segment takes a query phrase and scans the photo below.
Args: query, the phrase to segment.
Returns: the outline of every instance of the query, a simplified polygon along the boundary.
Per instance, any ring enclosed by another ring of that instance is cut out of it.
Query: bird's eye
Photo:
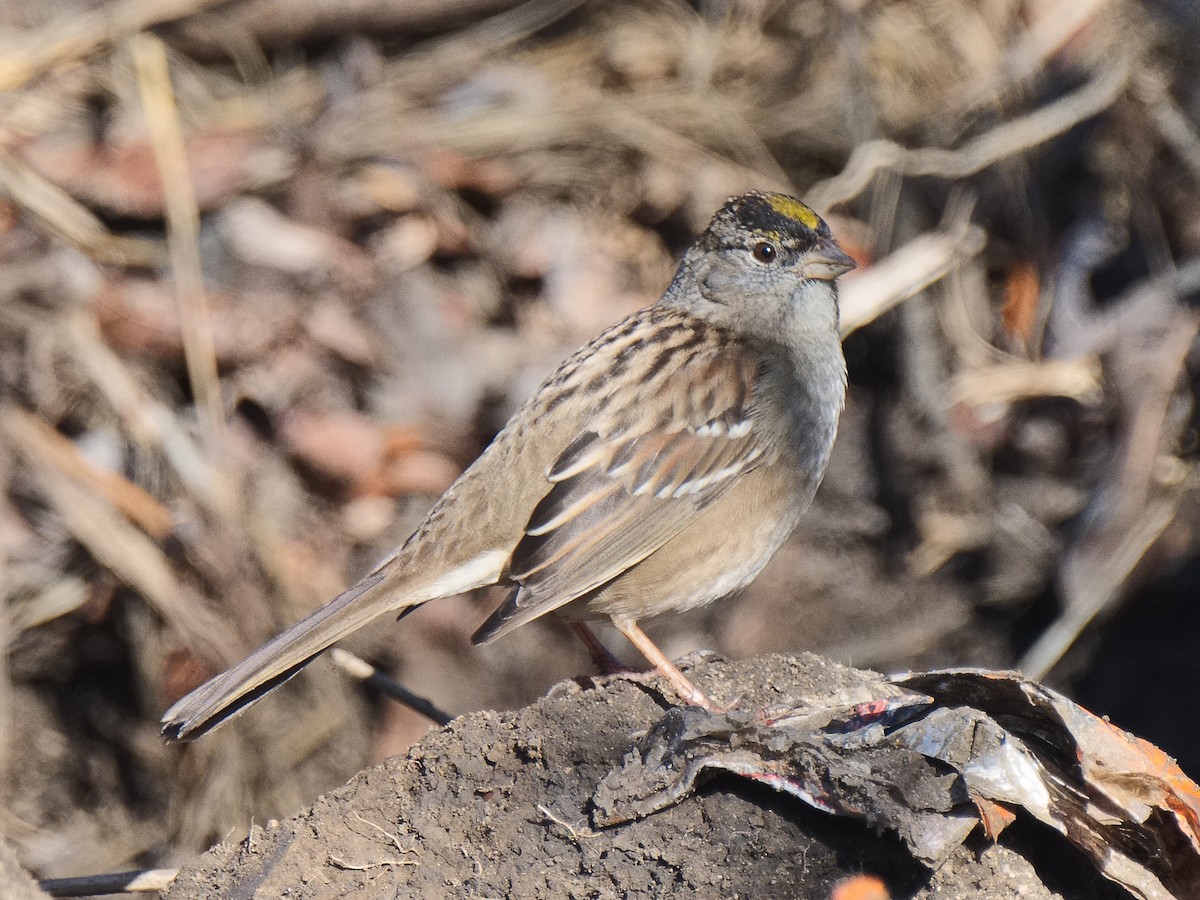
[[[773,243],[765,241],[761,241],[752,245],[751,249],[751,253],[754,259],[760,263],[767,264],[774,262],[777,258],[779,253],[778,248]]]

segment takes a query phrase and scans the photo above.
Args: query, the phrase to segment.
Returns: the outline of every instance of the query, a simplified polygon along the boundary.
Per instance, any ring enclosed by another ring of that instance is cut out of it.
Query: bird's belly
[[[743,588],[753,580],[788,537],[811,499],[812,489],[769,467],[744,476],[741,483],[705,512],[700,521],[687,528],[660,549],[600,589],[570,604],[563,612],[568,618],[585,619],[618,616],[638,620],[670,612],[679,612],[701,607]]]

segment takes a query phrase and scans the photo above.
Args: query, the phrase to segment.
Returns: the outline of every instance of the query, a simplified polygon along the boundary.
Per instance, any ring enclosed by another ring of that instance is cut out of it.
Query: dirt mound
[[[622,762],[640,734],[659,720],[668,703],[649,685],[616,679],[595,690],[564,681],[551,695],[520,711],[472,713],[429,735],[407,754],[365,771],[300,814],[253,831],[244,842],[218,845],[180,875],[166,898],[406,896],[633,897],[693,896],[826,897],[842,877],[863,873],[879,876],[897,898],[1125,897],[1124,892],[1101,879],[1082,855],[1034,823],[1018,822],[997,844],[971,839],[933,873],[916,861],[893,835],[811,809],[796,800],[734,777],[720,777],[680,804],[643,819],[603,830],[592,827],[591,798],[599,781]],[[709,656],[689,669],[711,694],[749,708],[790,705],[864,686],[881,685],[880,677],[806,655],[760,657],[733,664]]]

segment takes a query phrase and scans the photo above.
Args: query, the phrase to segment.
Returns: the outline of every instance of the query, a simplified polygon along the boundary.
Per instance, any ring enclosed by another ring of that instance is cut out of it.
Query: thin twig
[[[880,170],[892,170],[909,177],[936,176],[951,179],[963,178],[1048,141],[1108,108],[1126,87],[1132,68],[1127,60],[1118,59],[1103,68],[1081,88],[1026,115],[1002,124],[969,141],[965,146],[955,150],[931,147],[907,149],[889,140],[870,141],[856,147],[841,173],[814,186],[807,194],[810,203],[821,212],[862,194]]]
[[[412,709],[441,726],[447,725],[454,717],[442,710],[429,700],[412,692],[386,673],[357,656],[341,648],[333,648],[330,652],[332,661],[344,672],[364,682],[388,697]]]
[[[591,838],[597,836],[595,831],[582,822],[577,825],[570,823],[543,804],[537,804],[536,809],[549,821],[560,826],[567,831],[573,841],[577,843],[582,839]]]
[[[179,869],[146,869],[123,872],[40,880],[39,887],[53,897],[87,897],[118,893],[142,893],[165,891],[179,875]]]
[[[1124,522],[1120,537],[1115,546],[1111,546],[1099,566],[1094,558],[1088,561],[1093,567],[1087,577],[1093,588],[1086,593],[1086,602],[1070,603],[1064,611],[1039,637],[1022,658],[1017,669],[1036,682],[1045,679],[1088,626],[1117,599],[1136,566],[1175,518],[1181,495],[1177,494],[1151,502],[1133,522]],[[1069,578],[1071,573],[1064,573],[1064,579]]]
[[[1174,519],[1183,496],[1193,486],[1185,481],[1165,482],[1154,475],[1163,468],[1155,463],[1179,436],[1171,430],[1170,405],[1200,324],[1194,312],[1178,304],[1177,298],[1194,292],[1200,284],[1200,260],[1192,260],[1164,278],[1152,280],[1119,299],[1106,316],[1113,320],[1116,343],[1109,353],[1109,374],[1121,405],[1121,430],[1107,475],[1097,489],[1081,532],[1065,553],[1058,577],[1064,608],[1058,619],[1042,634],[1020,662],[1020,670],[1037,680],[1049,673],[1092,621],[1107,611],[1126,590],[1135,569]]]
[[[412,860],[384,859],[368,863],[351,863],[337,855],[330,855],[329,860],[332,865],[347,871],[368,871],[385,866],[393,866],[398,867],[419,865],[418,861]]]
[[[1135,96],[1146,105],[1150,120],[1164,141],[1175,153],[1177,158],[1189,172],[1194,180],[1200,180],[1200,135],[1192,121],[1178,106],[1171,97],[1167,79],[1160,70],[1140,72],[1134,81]]]
[[[1103,396],[1100,365],[1098,358],[1087,356],[1070,359],[1030,361],[1015,356],[1000,362],[972,367],[954,376],[948,390],[950,402],[979,407],[995,404],[1006,404],[1037,397],[1066,397],[1091,406],[1098,404]]]

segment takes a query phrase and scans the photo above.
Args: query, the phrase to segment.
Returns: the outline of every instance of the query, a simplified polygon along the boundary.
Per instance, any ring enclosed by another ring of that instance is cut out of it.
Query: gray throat
[[[781,407],[789,423],[788,436],[799,467],[813,477],[813,491],[819,482],[829,461],[841,412],[844,406],[846,386],[846,369],[840,343],[836,338],[819,340],[810,334],[802,347],[781,347],[764,374],[769,394]]]

